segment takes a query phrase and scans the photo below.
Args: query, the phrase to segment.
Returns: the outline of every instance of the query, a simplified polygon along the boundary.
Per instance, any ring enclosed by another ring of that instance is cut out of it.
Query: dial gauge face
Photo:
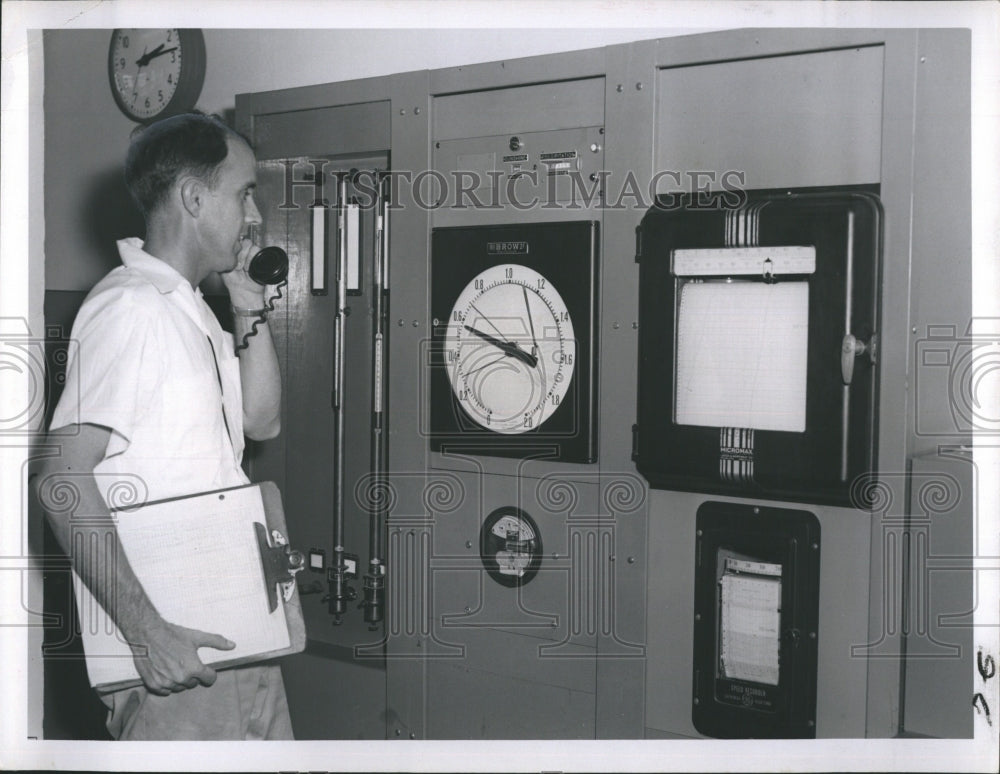
[[[487,269],[472,279],[456,299],[449,318],[445,341],[448,375],[456,398],[469,417],[485,429],[504,434],[526,433],[542,426],[564,400],[573,376],[576,359],[576,342],[569,312],[556,287],[537,271],[519,264],[500,264]]]
[[[144,122],[193,107],[199,93],[204,74],[204,44],[199,32],[191,30],[167,29],[118,29],[113,32],[109,50],[109,73],[113,94],[120,108],[132,119]]]

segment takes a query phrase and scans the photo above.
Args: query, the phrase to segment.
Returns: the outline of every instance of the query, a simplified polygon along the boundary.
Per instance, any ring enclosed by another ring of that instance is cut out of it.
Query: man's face
[[[203,214],[202,247],[204,266],[208,271],[227,272],[235,267],[241,246],[241,237],[245,232],[248,225],[261,223],[261,217],[254,200],[256,185],[255,158],[250,148],[241,140],[231,137],[227,140],[228,155],[217,171],[216,184],[209,189]]]

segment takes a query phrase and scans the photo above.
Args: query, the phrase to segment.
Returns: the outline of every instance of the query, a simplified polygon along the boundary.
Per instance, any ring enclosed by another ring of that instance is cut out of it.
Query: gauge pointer
[[[510,342],[503,342],[489,335],[467,325],[464,325],[465,329],[500,349],[507,355],[522,361],[529,366],[533,368],[537,366],[538,360],[536,356],[523,351],[516,343]]]
[[[537,357],[538,351],[538,345],[535,332],[531,310],[528,300],[526,288],[522,284],[522,290],[532,336],[533,345],[532,348],[532,354]]]

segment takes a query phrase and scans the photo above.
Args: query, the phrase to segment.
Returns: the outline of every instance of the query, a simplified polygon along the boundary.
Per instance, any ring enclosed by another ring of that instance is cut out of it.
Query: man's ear
[[[203,181],[195,177],[186,177],[179,183],[179,190],[182,204],[186,211],[194,217],[198,217],[201,209],[204,205],[207,188]]]

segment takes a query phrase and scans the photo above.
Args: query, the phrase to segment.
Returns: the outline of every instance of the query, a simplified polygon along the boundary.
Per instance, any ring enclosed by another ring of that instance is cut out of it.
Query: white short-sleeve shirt
[[[246,484],[248,480],[240,466],[243,451],[242,388],[231,335],[224,332],[200,293],[173,268],[142,250],[142,240],[128,239],[117,242],[123,265],[110,272],[88,295],[74,322],[64,393],[54,413],[51,430],[88,422],[112,430],[106,455],[94,472],[97,485],[110,508]]]

